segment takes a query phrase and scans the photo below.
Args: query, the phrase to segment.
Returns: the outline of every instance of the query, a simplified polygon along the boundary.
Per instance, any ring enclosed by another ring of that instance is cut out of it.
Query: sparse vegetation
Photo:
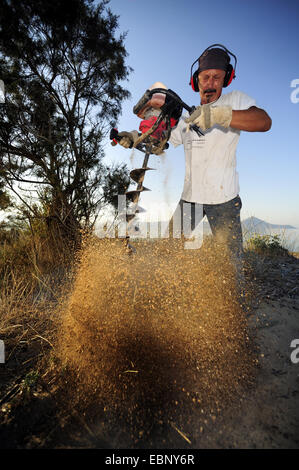
[[[280,236],[276,234],[277,235],[263,235],[255,234],[247,241],[247,245],[246,247],[248,250],[256,252],[258,254],[268,256],[288,256],[288,250],[282,246],[282,242]]]

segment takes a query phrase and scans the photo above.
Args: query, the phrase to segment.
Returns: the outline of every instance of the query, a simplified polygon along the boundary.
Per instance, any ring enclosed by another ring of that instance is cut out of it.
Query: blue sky
[[[243,202],[242,217],[255,216],[271,223],[290,224],[299,227],[299,166],[298,143],[299,103],[291,102],[291,94],[299,100],[299,51],[298,42],[299,2],[294,0],[240,0],[212,1],[190,0],[186,2],[175,0],[152,0],[148,2],[139,0],[110,0],[110,7],[113,13],[119,15],[119,33],[127,31],[125,43],[128,53],[127,64],[133,68],[129,81],[124,83],[131,93],[131,98],[124,103],[118,126],[119,131],[138,129],[140,121],[132,112],[132,108],[150,85],[160,80],[177,93],[188,105],[198,105],[200,97],[189,86],[191,63],[212,43],[222,43],[237,56],[238,61],[235,80],[223,93],[235,90],[241,90],[254,98],[258,106],[266,110],[272,119],[272,129],[266,133],[254,133],[242,132],[237,151],[237,163],[240,181],[240,194]],[[141,194],[140,204],[152,215],[159,205],[169,207],[170,213],[179,199],[182,191],[184,176],[184,154],[182,146],[175,149],[171,145],[164,157],[150,156],[150,165],[158,170],[146,173],[145,185],[153,191]],[[106,148],[107,160],[127,163],[130,169],[142,164],[143,154],[137,151],[130,159],[131,152],[118,146],[112,148],[108,142]],[[295,89],[291,87],[291,82],[298,79]]]

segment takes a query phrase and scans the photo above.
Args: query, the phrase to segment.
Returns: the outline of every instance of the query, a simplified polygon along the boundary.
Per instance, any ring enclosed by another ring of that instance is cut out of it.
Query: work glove
[[[117,142],[113,141],[112,140],[111,145],[115,146],[118,142],[121,145],[126,148],[131,148],[137,139],[138,137],[138,132],[135,130],[134,130],[130,132],[125,131],[118,133],[118,136],[122,138]]]
[[[213,106],[209,104],[203,104],[205,105],[198,106],[189,117],[185,119],[189,130],[190,125],[194,124],[198,126],[201,130],[206,130],[212,127],[216,124],[228,129],[232,119],[232,110],[231,106]]]

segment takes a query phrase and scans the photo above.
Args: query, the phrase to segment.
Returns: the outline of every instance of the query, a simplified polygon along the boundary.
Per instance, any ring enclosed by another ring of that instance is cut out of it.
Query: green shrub
[[[256,234],[250,238],[247,242],[247,249],[263,255],[270,256],[284,256],[288,255],[288,250],[282,246],[282,243],[279,235],[260,235]]]

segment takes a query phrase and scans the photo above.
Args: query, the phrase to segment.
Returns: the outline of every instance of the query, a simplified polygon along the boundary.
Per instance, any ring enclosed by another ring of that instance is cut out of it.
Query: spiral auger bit
[[[145,93],[134,107],[132,112],[142,119],[139,127],[140,133],[137,139],[131,148],[136,148],[145,154],[142,167],[131,170],[130,177],[137,185],[135,189],[126,192],[126,200],[132,205],[130,213],[126,213],[126,245],[130,253],[135,253],[136,249],[130,242],[130,231],[136,214],[146,211],[138,205],[141,192],[150,190],[143,185],[145,172],[155,169],[148,167],[148,163],[150,155],[161,155],[169,146],[168,142],[172,129],[176,126],[184,108],[191,114],[196,107],[190,107],[183,102],[178,95],[171,90],[166,88],[162,83],[156,81]],[[113,128],[110,133],[110,139],[116,143],[121,140],[117,129]],[[200,136],[204,135],[202,131],[195,125],[190,128]]]

